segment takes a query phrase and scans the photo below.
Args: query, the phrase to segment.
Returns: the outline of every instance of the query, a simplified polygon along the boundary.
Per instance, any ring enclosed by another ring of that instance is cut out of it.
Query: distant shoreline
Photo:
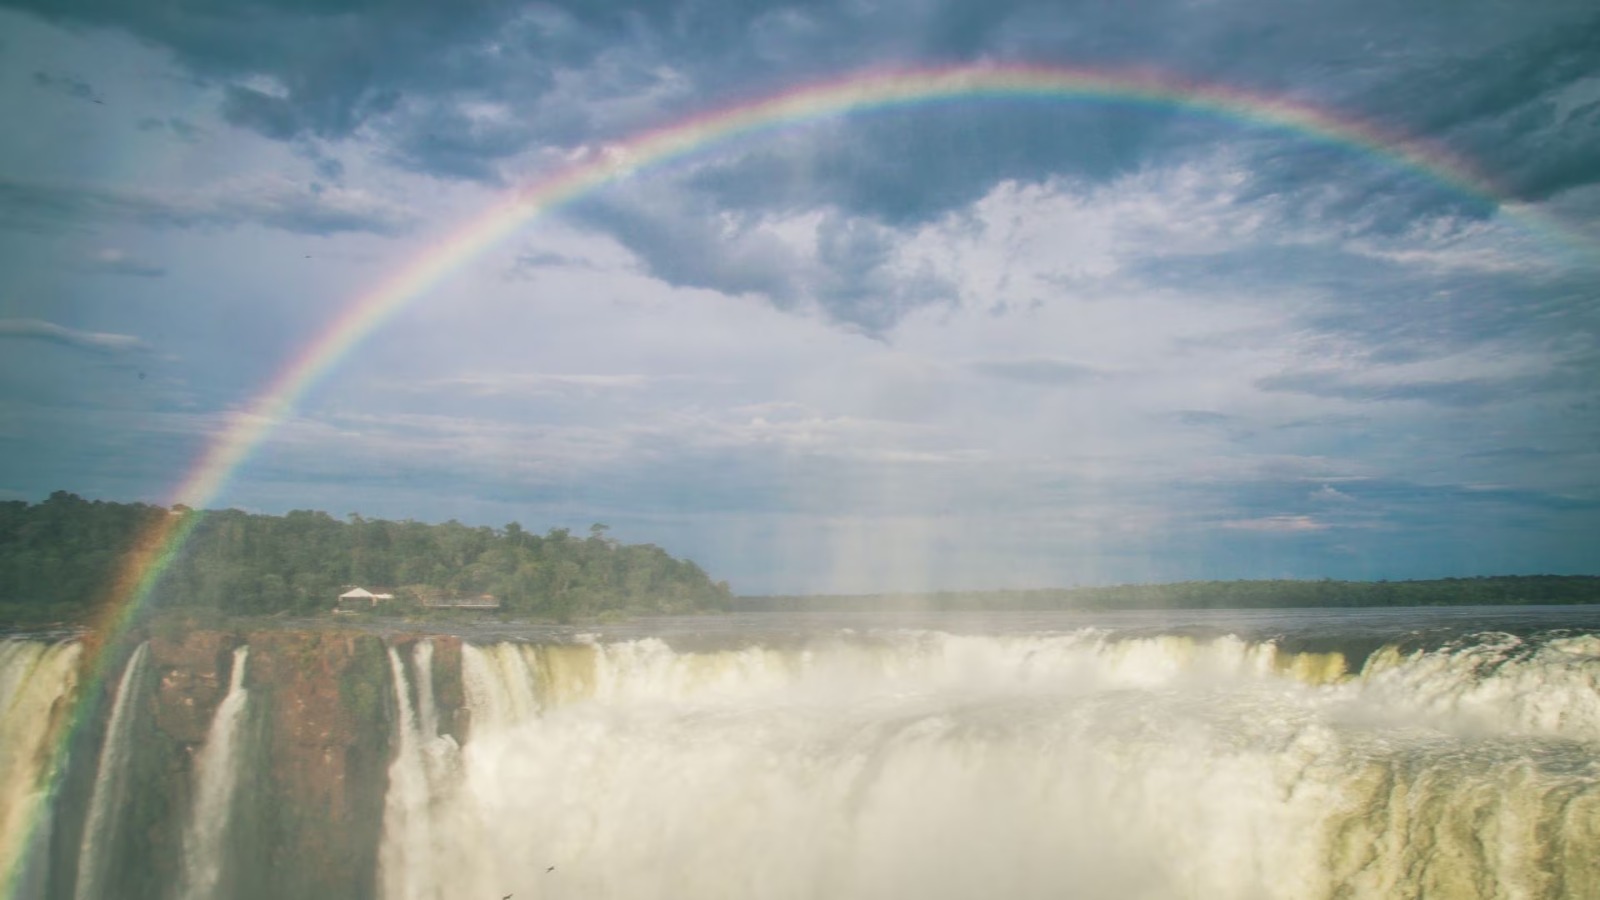
[[[1507,575],[1396,581],[1270,580],[1196,581],[1092,587],[817,595],[760,595],[735,597],[729,610],[738,612],[879,610],[1022,611],[1068,610],[1265,609],[1368,607],[1565,605],[1600,603],[1600,575]]]
[[[215,627],[247,622],[265,628],[371,631],[426,631],[501,624],[591,627],[660,616],[689,617],[727,613],[838,612],[925,612],[1183,610],[1307,609],[1565,605],[1600,604],[1600,575],[1523,575],[1393,581],[1275,580],[1198,581],[1089,587],[855,594],[737,595],[722,609],[702,609],[673,613],[649,612],[573,617],[564,622],[554,617],[514,613],[475,613],[470,619],[443,613],[379,614],[337,618],[330,615],[226,614],[214,610],[158,609],[147,625]],[[58,609],[56,615],[33,620],[0,618],[0,637],[15,632],[56,629],[64,633],[91,628],[82,609]]]

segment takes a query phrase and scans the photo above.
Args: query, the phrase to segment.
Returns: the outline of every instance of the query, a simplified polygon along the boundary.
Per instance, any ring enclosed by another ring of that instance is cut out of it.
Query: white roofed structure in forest
[[[380,601],[393,600],[395,596],[391,593],[375,593],[359,586],[346,591],[338,596],[337,601],[338,608],[343,609],[358,608],[364,606],[368,608],[375,607]]]

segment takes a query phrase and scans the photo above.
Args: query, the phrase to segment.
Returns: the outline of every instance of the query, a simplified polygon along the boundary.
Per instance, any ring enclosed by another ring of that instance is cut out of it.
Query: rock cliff
[[[131,732],[126,797],[109,832],[116,837],[101,849],[109,883],[127,900],[170,900],[181,895],[185,829],[193,812],[196,763],[228,689],[236,647],[249,647],[242,685],[249,694],[233,765],[237,776],[216,895],[247,900],[287,897],[366,898],[377,895],[377,856],[393,741],[396,700],[385,647],[412,644],[418,637],[387,639],[373,634],[300,630],[212,630],[149,635],[149,669],[135,697],[143,710]],[[434,693],[441,731],[460,738],[465,719],[460,671],[461,643],[456,637],[434,637]],[[57,823],[49,896],[71,897],[77,850],[86,814],[81,798]],[[65,789],[76,798],[88,797],[104,735],[93,731],[74,752]]]

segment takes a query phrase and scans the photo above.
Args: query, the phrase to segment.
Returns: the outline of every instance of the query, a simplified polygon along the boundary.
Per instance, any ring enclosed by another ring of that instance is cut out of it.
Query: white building
[[[374,593],[361,587],[356,587],[339,595],[337,605],[341,608],[350,608],[365,605],[369,608],[376,607],[380,601],[394,600],[394,595],[389,593]]]

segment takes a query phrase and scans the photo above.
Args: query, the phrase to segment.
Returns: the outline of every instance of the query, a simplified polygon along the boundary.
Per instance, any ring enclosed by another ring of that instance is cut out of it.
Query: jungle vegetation
[[[514,522],[499,528],[370,519],[351,513],[343,521],[323,512],[297,510],[281,516],[253,514],[234,509],[211,512],[90,500],[60,490],[41,503],[0,502],[0,622],[82,621],[126,587],[127,578],[142,567],[141,551],[176,524],[193,528],[150,596],[155,610],[210,611],[231,615],[310,614],[332,610],[336,596],[351,585],[394,592],[401,607],[423,595],[454,596],[496,595],[501,601],[500,614],[564,620],[607,613],[660,614],[723,608],[731,600],[727,584],[714,583],[693,561],[677,559],[655,545],[625,545],[610,537],[606,525],[596,524],[581,538],[560,527],[539,535]]]

